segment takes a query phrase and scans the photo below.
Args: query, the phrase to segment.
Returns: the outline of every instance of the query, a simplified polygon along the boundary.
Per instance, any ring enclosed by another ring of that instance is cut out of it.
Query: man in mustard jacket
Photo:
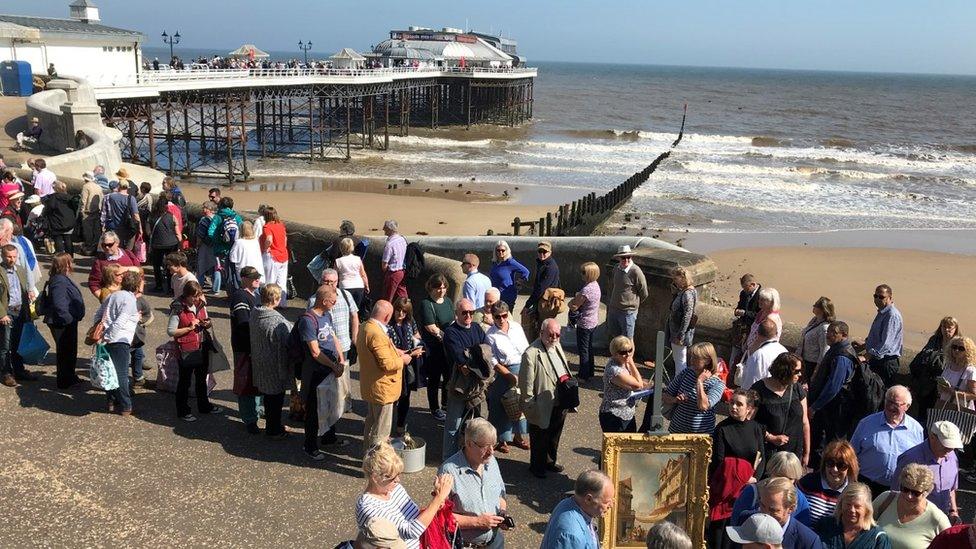
[[[527,419],[531,443],[529,471],[538,478],[546,478],[546,471],[561,472],[564,468],[556,462],[557,451],[567,411],[558,401],[557,384],[571,377],[566,358],[559,341],[561,328],[556,319],[548,319],[542,324],[540,337],[532,343],[523,355],[519,376],[519,386],[522,409]]]
[[[356,343],[360,367],[360,387],[362,398],[367,402],[368,412],[364,422],[364,452],[388,439],[391,434],[394,404],[401,396],[403,368],[411,362],[412,357],[396,348],[388,335],[387,326],[393,314],[393,308],[390,302],[380,299],[374,304],[369,320],[364,323],[359,331]]]

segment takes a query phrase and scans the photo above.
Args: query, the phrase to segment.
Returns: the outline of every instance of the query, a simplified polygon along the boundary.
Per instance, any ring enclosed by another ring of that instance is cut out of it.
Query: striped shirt
[[[665,392],[673,397],[684,394],[687,400],[675,404],[669,426],[669,432],[693,434],[699,433],[710,434],[714,431],[716,422],[714,407],[718,403],[725,388],[724,384],[718,377],[713,376],[704,381],[704,387],[708,398],[709,410],[703,411],[698,409],[697,374],[692,368],[687,368],[677,375],[666,388]]]
[[[810,508],[810,521],[809,526],[813,529],[819,528],[821,520],[828,519],[833,516],[840,494],[847,486],[847,482],[838,490],[831,489],[820,472],[816,471],[806,475],[799,480],[797,484],[798,489],[806,495]]]
[[[356,502],[356,517],[358,528],[362,531],[369,519],[376,517],[387,519],[395,525],[401,538],[405,541],[407,549],[420,549],[419,538],[427,528],[418,519],[420,512],[419,508],[410,498],[402,484],[397,484],[387,501],[367,493],[363,493]]]

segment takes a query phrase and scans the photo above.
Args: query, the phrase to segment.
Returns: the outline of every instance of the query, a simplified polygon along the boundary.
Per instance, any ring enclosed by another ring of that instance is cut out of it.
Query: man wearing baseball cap
[[[761,513],[752,514],[741,526],[726,526],[726,532],[732,541],[741,545],[743,549],[782,549],[783,530],[778,521],[769,515]]]
[[[954,524],[960,519],[956,502],[956,493],[959,473],[958,458],[955,451],[964,448],[960,429],[950,421],[937,421],[932,424],[927,439],[902,453],[898,458],[892,486],[892,490],[899,490],[898,479],[901,471],[907,464],[916,463],[928,467],[933,473],[934,485],[928,496],[929,501],[945,513]]]

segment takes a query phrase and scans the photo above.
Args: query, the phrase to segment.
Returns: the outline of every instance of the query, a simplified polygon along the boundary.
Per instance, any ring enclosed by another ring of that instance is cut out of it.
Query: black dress
[[[776,451],[788,451],[793,453],[802,460],[804,451],[803,428],[803,413],[801,402],[806,396],[804,389],[798,384],[792,384],[781,397],[767,387],[763,379],[755,383],[751,388],[759,394],[760,399],[755,419],[764,428],[765,432],[775,435],[786,434],[790,439],[784,446],[776,446],[766,441],[765,450],[766,456],[771,457]]]

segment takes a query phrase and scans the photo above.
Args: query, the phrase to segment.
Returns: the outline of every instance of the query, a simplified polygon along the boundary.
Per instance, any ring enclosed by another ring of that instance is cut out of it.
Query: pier
[[[136,75],[98,76],[89,79],[105,125],[121,131],[120,147],[123,160],[143,164],[172,175],[221,177],[231,181],[248,180],[248,159],[287,156],[315,161],[330,159],[350,160],[353,149],[390,149],[389,135],[408,136],[411,127],[471,126],[475,124],[519,125],[532,118],[535,68],[391,67],[370,69],[255,69],[144,71]]]

